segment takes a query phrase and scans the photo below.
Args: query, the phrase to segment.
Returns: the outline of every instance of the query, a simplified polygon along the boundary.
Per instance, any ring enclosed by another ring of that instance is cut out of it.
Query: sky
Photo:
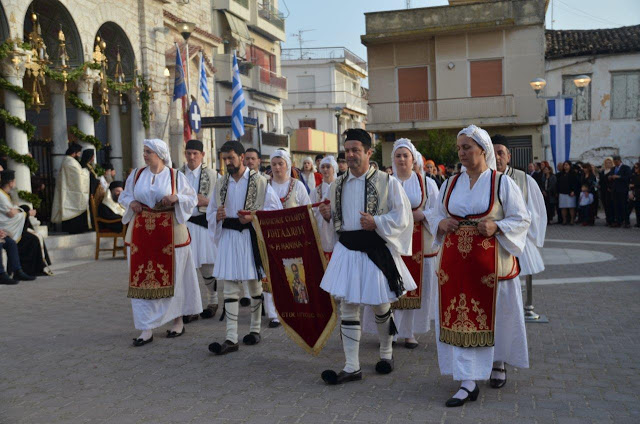
[[[360,43],[360,36],[365,33],[365,20],[364,13],[369,12],[402,9],[406,8],[406,0],[279,0],[279,8],[286,18],[286,29],[287,41],[283,44],[283,48],[299,47],[298,37],[293,37],[301,30],[311,30],[302,34],[303,47],[345,47],[366,60],[366,48]],[[582,29],[609,28],[640,24],[640,0],[553,0],[553,29]],[[411,8],[448,5],[448,0],[411,0]],[[550,30],[552,7],[550,4],[546,18],[546,25]]]

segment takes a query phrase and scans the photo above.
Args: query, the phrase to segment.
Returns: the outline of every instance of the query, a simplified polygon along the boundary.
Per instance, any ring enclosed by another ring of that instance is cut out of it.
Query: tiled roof
[[[640,52],[640,25],[607,29],[577,30],[546,30],[546,50],[545,55],[546,59],[555,59],[565,57],[584,56],[602,54],[614,54],[636,52]]]

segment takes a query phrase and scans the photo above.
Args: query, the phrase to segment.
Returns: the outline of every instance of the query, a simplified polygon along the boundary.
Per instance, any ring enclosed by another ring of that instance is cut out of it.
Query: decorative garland
[[[37,128],[32,124],[28,122],[10,114],[6,109],[2,108],[0,111],[0,118],[8,124],[17,128],[21,130],[27,134],[27,138],[30,139],[34,134]]]
[[[20,198],[32,204],[34,209],[38,209],[40,207],[42,200],[38,195],[32,193],[27,191],[19,190],[18,193],[19,198]]]
[[[87,62],[78,68],[71,71],[67,73],[66,80],[68,82],[73,82],[80,78],[86,71],[86,69],[100,70],[102,65],[92,62]],[[45,66],[45,75],[53,80],[61,83],[65,82],[65,78],[63,73],[55,70]]]
[[[98,150],[102,149],[102,144],[99,139],[94,136],[85,133],[81,131],[78,127],[74,126],[70,126],[69,129],[71,134],[78,138],[80,141],[91,144]]]
[[[18,96],[25,104],[25,108],[28,109],[31,105],[33,98],[31,94],[22,87],[13,84],[4,78],[0,76],[0,87],[4,90],[8,90],[12,92]]]
[[[70,92],[68,97],[70,102],[73,107],[88,114],[93,118],[94,122],[96,122],[100,119],[101,115],[99,111],[90,105],[84,103],[74,92]]]
[[[142,90],[140,94],[141,110],[141,117],[143,125],[146,130],[149,130],[150,126],[150,88],[144,78],[142,78]]]
[[[33,175],[38,171],[39,165],[35,159],[31,155],[18,153],[7,145],[4,140],[0,140],[0,154],[6,155],[8,157],[18,163],[20,163],[28,167]]]

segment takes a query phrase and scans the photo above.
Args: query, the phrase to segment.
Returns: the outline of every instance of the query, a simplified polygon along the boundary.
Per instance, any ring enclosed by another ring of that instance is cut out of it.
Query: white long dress
[[[518,257],[521,268],[520,276],[532,275],[544,271],[545,267],[539,248],[543,248],[546,233],[547,221],[546,209],[543,196],[536,181],[530,176],[526,174],[528,192],[527,209],[531,217],[531,224],[528,230],[526,243],[523,253]]]
[[[210,201],[207,211],[208,230],[210,235],[216,244],[217,250],[214,262],[214,272],[213,276],[220,280],[241,281],[260,279],[256,272],[250,235],[249,231],[238,231],[222,228],[222,221],[216,222],[218,204],[215,194]],[[237,183],[234,178],[229,178],[226,200],[225,210],[227,218],[238,218],[238,210],[243,210],[245,201],[250,169],[246,168],[245,172]],[[263,210],[276,210],[281,209],[281,203],[271,186],[267,185],[266,195]]]
[[[336,234],[332,227],[330,228],[333,224],[324,220],[319,210],[319,206],[314,209],[314,214],[316,221],[322,247],[324,252],[332,252],[337,239],[336,238]],[[321,187],[322,196],[318,196],[317,189],[312,190],[310,194],[312,204],[313,203],[317,203],[326,200],[329,196],[330,188],[332,183],[330,184],[323,181]]]
[[[493,361],[502,361],[519,368],[529,368],[528,350],[523,312],[522,296],[519,279],[502,280],[498,284],[495,315],[495,347],[466,348],[453,346],[439,341],[439,310],[436,316],[436,338],[439,365],[442,375],[452,375],[454,380],[484,380],[490,377]],[[506,217],[496,223],[501,231],[496,237],[501,246],[514,256],[521,255],[525,245],[528,228],[531,220],[520,191],[515,182],[509,177],[503,175],[499,193]],[[449,209],[453,215],[462,216],[480,214],[488,209],[490,199],[491,181],[491,170],[485,170],[471,189],[468,175],[464,172],[460,176],[449,200]],[[432,212],[429,222],[433,234],[437,234],[439,222],[447,217],[443,201],[447,188],[441,190],[438,202]],[[444,237],[435,237],[434,244],[442,245]]]
[[[348,249],[338,241],[334,247],[332,256],[321,283],[321,288],[340,300],[351,304],[380,305],[398,300],[396,294],[389,289],[388,281],[382,272],[368,257],[366,253]],[[411,254],[413,223],[410,203],[399,181],[394,177],[390,177],[388,195],[388,213],[373,217],[377,227],[375,231],[385,240],[404,283],[405,292],[416,289],[415,282],[400,256]],[[356,178],[350,173],[342,188],[342,205],[343,231],[353,231],[362,230],[360,212],[364,212],[365,186],[365,175]],[[335,232],[332,222],[324,231]]]
[[[398,331],[397,338],[411,338],[415,335],[427,333],[431,327],[431,321],[435,316],[435,310],[437,298],[437,285],[435,272],[436,257],[423,258],[422,291],[421,307],[417,309],[394,309],[394,321]],[[422,193],[418,175],[414,171],[410,178],[401,183],[413,209],[419,206],[422,200]],[[429,210],[434,208],[438,200],[439,190],[434,180],[427,178],[427,198],[423,210],[425,217],[423,224],[429,230],[428,220]],[[363,328],[366,333],[377,334],[377,327],[374,319],[373,310],[367,306],[363,315]]]
[[[190,245],[194,262],[196,268],[200,268],[203,264],[214,264],[217,248],[210,236],[207,228],[201,226],[191,222],[187,222],[186,224],[191,236],[191,243]],[[187,180],[196,193],[198,188],[202,167],[201,165],[193,171],[185,166],[185,175]],[[194,208],[191,216],[197,216],[202,215],[196,204]]]
[[[190,247],[184,246],[175,249],[174,287],[174,296],[167,298],[154,300],[138,299],[131,299],[135,328],[139,330],[149,330],[160,326],[180,316],[198,314],[202,311],[202,304],[198,281]],[[134,188],[135,176],[138,170],[134,170],[127,179],[125,187],[118,200],[125,210],[122,222],[127,225],[133,218],[135,212],[128,206],[135,200],[152,208],[165,196],[171,194],[171,174],[167,166],[161,172],[155,175],[147,168],[143,170]],[[176,170],[177,176],[177,193],[178,201],[175,205],[175,216],[178,223],[183,224],[188,220],[197,202],[196,194],[187,181],[184,175]]]

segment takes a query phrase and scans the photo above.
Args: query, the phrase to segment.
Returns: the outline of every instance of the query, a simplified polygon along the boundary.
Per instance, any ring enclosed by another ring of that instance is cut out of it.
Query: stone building
[[[35,29],[39,27],[52,69],[62,71],[59,36],[63,31],[68,57],[66,70],[69,74],[92,61],[98,35],[105,44],[103,52],[107,59],[107,76],[114,80],[119,55],[124,84],[137,80],[137,87],[128,86],[120,92],[110,89],[107,96],[101,83],[99,70],[87,68],[80,77],[65,84],[46,77],[41,89],[43,105],[25,110],[25,103],[11,90],[4,89],[0,102],[10,115],[34,124],[37,128],[33,140],[28,140],[25,132],[5,122],[6,134],[2,135],[9,147],[19,154],[31,152],[40,164],[40,170],[31,178],[25,165],[9,159],[8,166],[17,171],[17,185],[20,190],[31,191],[32,180],[47,187],[43,195],[46,208],[53,190],[55,176],[69,141],[78,139],[75,126],[81,133],[94,136],[106,147],[98,153],[98,162],[113,162],[119,178],[123,178],[129,168],[142,166],[142,144],[144,138],[161,138],[170,143],[172,156],[176,165],[183,163],[182,114],[180,101],[171,102],[175,61],[175,42],[183,48],[185,42],[176,25],[182,20],[197,23],[190,39],[190,93],[196,97],[200,52],[204,52],[211,98],[215,96],[212,76],[216,69],[211,60],[222,44],[222,39],[212,33],[213,27],[211,4],[209,0],[0,0],[0,41],[10,47],[9,53],[1,62],[0,75],[8,82],[32,92],[34,79],[29,70],[33,63],[30,52],[21,50],[20,44],[34,29],[32,14],[37,18]],[[70,101],[73,92],[84,103],[104,112],[94,121],[90,114]],[[209,148],[213,146],[213,134],[205,130],[197,134]],[[214,115],[214,102],[207,105],[200,100],[203,115]],[[144,80],[149,86],[148,114],[141,87]],[[83,141],[84,148],[92,146]]]
[[[619,28],[587,30],[546,30],[546,65],[545,78],[547,82],[545,90],[547,95],[577,95],[577,90],[572,81],[578,75],[588,75],[592,82],[585,88],[583,94],[575,97],[572,129],[570,159],[601,165],[605,157],[618,153],[628,165],[637,162],[640,154],[640,25]]]
[[[528,82],[544,74],[544,35],[545,13],[549,1],[531,0],[451,0],[447,6],[370,13],[366,14],[366,34],[361,37],[361,42],[367,46],[369,67],[369,114],[367,128],[387,141],[383,144],[383,156],[388,166],[393,140],[404,136],[415,141],[426,139],[428,129],[458,130],[472,123],[487,129],[490,134],[500,133],[508,137],[514,152],[515,166],[523,167],[529,162],[543,159],[543,125],[545,121],[545,108],[543,100],[537,99]]]

